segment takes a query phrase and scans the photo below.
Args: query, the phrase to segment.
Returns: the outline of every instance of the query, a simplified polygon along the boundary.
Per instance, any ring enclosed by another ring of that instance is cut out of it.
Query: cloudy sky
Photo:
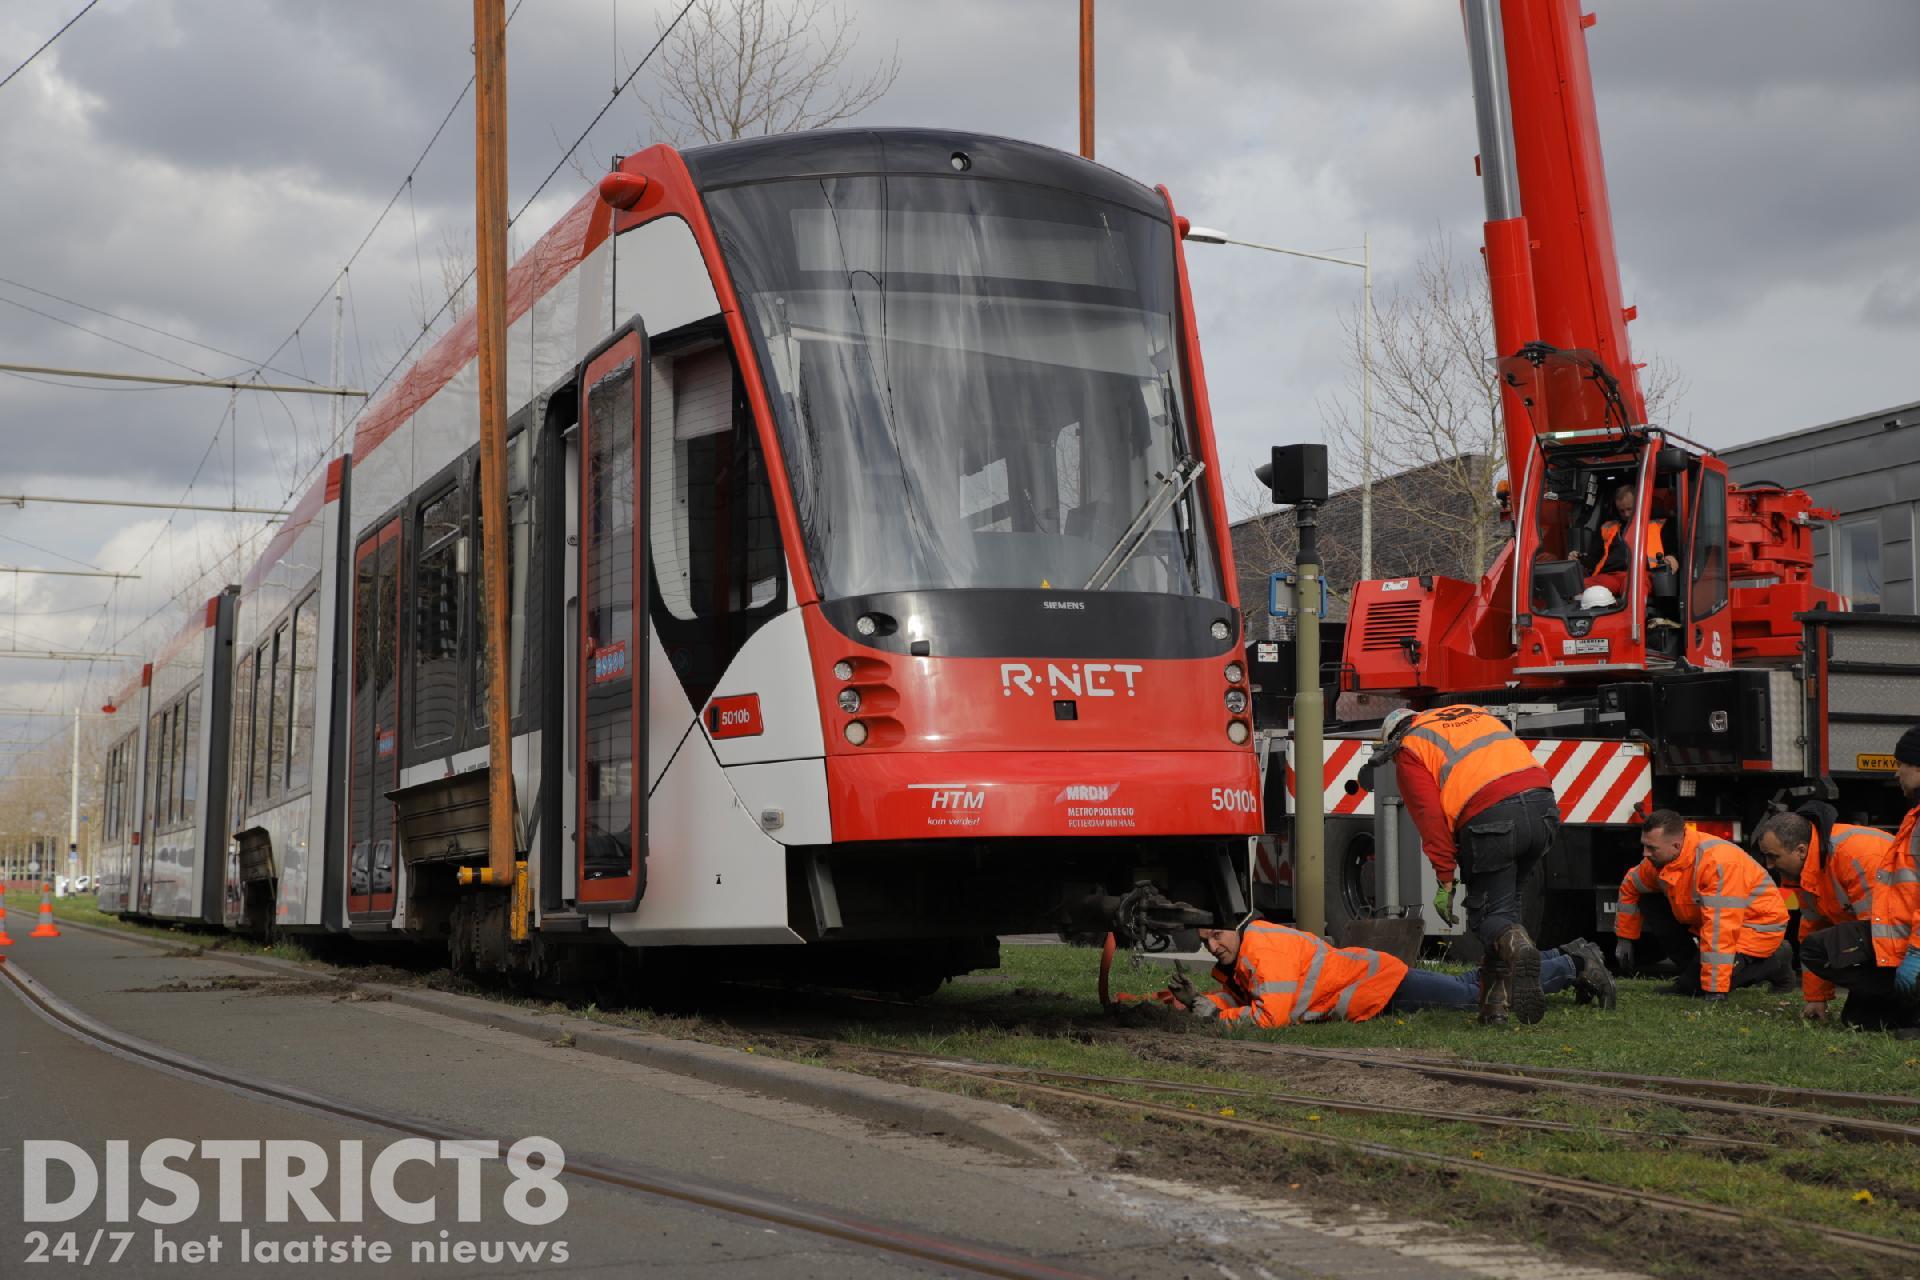
[[[442,298],[441,245],[470,233],[472,117],[465,104],[403,189],[402,180],[472,72],[467,0],[103,0],[0,94],[0,348],[12,363],[228,375],[270,361],[277,381],[326,376],[331,335],[330,282],[398,189],[403,192],[353,264],[343,343],[349,382],[371,386]],[[1689,384],[1674,424],[1721,446],[1920,398],[1920,5],[1910,1],[1594,0],[1601,19],[1589,38],[1636,354],[1670,361]],[[1312,250],[1352,251],[1370,231],[1383,299],[1436,235],[1473,249],[1481,220],[1467,73],[1455,0],[1220,0],[1174,5],[1106,0],[1099,13],[1099,158],[1133,177],[1169,185],[1182,212],[1237,236]],[[321,403],[214,391],[61,386],[0,376],[6,464],[0,490],[178,500],[279,505],[307,476],[333,432]],[[898,51],[899,82],[859,123],[961,126],[1075,147],[1076,0],[852,0],[861,63]],[[1345,394],[1339,322],[1357,297],[1358,273],[1237,248],[1194,246],[1190,255],[1213,402],[1228,467],[1241,472],[1272,443],[1319,437],[1322,409]],[[137,625],[173,629],[185,574],[260,530],[259,522],[97,507],[0,508],[0,564],[140,572],[138,582],[0,576],[0,648],[105,650],[138,646]],[[511,196],[517,209],[642,53],[677,0],[525,0],[509,36]],[[120,668],[0,659],[0,706],[96,705]],[[0,8],[0,74],[17,64],[80,7],[81,0],[11,0]],[[647,114],[626,96],[579,152],[588,168],[648,140]],[[529,211],[518,240],[528,244],[586,185],[566,167]],[[629,94],[655,88],[644,69]]]

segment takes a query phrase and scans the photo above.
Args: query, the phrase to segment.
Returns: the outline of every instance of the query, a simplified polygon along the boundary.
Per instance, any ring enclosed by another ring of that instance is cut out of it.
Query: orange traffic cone
[[[4,918],[5,914],[4,907],[0,905],[0,963],[4,963],[6,958],[5,949],[14,945],[13,940],[6,932]]]
[[[38,923],[28,936],[35,939],[60,937],[60,932],[55,926],[51,903],[51,882],[42,882],[42,899],[39,909]]]

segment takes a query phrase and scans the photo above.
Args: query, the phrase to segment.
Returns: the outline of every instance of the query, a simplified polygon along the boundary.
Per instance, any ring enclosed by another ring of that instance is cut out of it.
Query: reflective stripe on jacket
[[[1232,1026],[1280,1027],[1304,1021],[1365,1021],[1383,1010],[1407,973],[1407,965],[1391,955],[1362,948],[1336,949],[1324,940],[1292,927],[1256,921],[1243,930],[1238,956],[1231,969],[1216,966],[1212,973],[1222,989],[1202,996],[1197,1011]]]
[[[1478,706],[1462,704],[1424,711],[1413,718],[1401,739],[1395,765],[1402,799],[1419,832],[1423,851],[1442,883],[1452,882],[1455,868],[1458,832],[1467,821],[1494,804],[1530,789],[1551,789],[1552,779],[1539,765],[1528,748],[1497,718]]]
[[[1877,875],[1870,920],[1877,967],[1898,967],[1910,947],[1920,947],[1920,821],[1920,806],[1916,806],[1907,813],[1890,846],[1887,860]]]
[[[1767,872],[1746,852],[1730,842],[1698,831],[1688,824],[1679,857],[1659,870],[1646,858],[1622,879],[1615,930],[1622,939],[1635,940],[1641,936],[1640,899],[1657,885],[1666,898],[1676,920],[1695,933],[1700,953],[1700,987],[1705,992],[1729,992],[1733,967],[1739,955],[1768,958],[1784,943],[1788,914],[1780,894]]]
[[[1815,845],[1803,865],[1799,882],[1801,895],[1799,937],[1803,941],[1813,933],[1840,923],[1871,920],[1875,885],[1893,850],[1892,838],[1878,829],[1836,823],[1831,830],[1830,846],[1822,847],[1817,829],[1814,834]],[[1805,968],[1802,975],[1803,997],[1809,1001],[1826,1001],[1834,998],[1836,987]]]
[[[1602,545],[1597,564],[1596,572],[1619,572],[1625,569],[1625,553],[1624,549],[1619,568],[1610,570],[1608,564],[1613,545],[1623,526],[1617,521],[1608,521],[1601,526]],[[1649,568],[1656,567],[1665,556],[1660,520],[1650,520],[1647,527],[1647,563]]]

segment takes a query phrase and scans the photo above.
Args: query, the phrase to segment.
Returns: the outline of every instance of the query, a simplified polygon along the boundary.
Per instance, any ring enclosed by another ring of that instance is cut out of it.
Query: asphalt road
[[[564,1176],[566,1211],[550,1222],[515,1221],[516,1180],[502,1162],[425,1149],[428,1158],[399,1165],[387,1194],[378,1158],[406,1134],[383,1124],[289,1104],[106,1050],[56,1025],[0,983],[0,1198],[9,1228],[0,1242],[0,1276],[523,1275],[877,1276],[942,1269],[922,1258],[791,1225],[796,1216],[829,1217],[940,1249],[952,1243],[1023,1266],[1076,1274],[1152,1277],[1549,1275],[1554,1268],[1489,1266],[1470,1245],[1420,1258],[1224,1198],[1130,1180],[1071,1163],[1041,1168],[934,1140],[881,1132],[856,1121],[384,1002],[347,999],[336,986],[268,976],[214,957],[167,953],[135,941],[70,928],[61,939],[29,942],[15,926],[14,965],[89,1019],[234,1074],[258,1078],[428,1130],[497,1138],[505,1147],[531,1135],[552,1140],[572,1163],[622,1168],[654,1191]],[[57,1159],[46,1179],[31,1178],[28,1143],[71,1143],[101,1184],[68,1221],[25,1221],[30,1190],[57,1204],[75,1190],[75,1176]],[[195,1145],[172,1161],[199,1201],[180,1222],[143,1221],[140,1211],[176,1203],[165,1171],[145,1168],[169,1139]],[[276,1159],[298,1176],[315,1156],[327,1162],[308,1199],[277,1195]],[[717,1210],[675,1197],[707,1190],[764,1205],[772,1217]],[[344,1181],[359,1189],[359,1221],[339,1221]],[[125,1179],[114,1179],[112,1143],[126,1143]],[[363,1177],[340,1177],[356,1143]],[[207,1140],[263,1144],[249,1160],[245,1146],[205,1148]]]

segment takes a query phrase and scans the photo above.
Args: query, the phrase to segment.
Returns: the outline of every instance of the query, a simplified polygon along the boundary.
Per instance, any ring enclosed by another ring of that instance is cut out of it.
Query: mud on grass
[[[1076,1134],[1102,1138],[1112,1151],[1110,1169],[1300,1203],[1336,1221],[1361,1206],[1535,1247],[1562,1259],[1598,1267],[1638,1269],[1657,1276],[1766,1275],[1775,1280],[1901,1280],[1911,1275],[1912,1263],[1856,1251],[1758,1219],[1732,1225],[1640,1206],[1565,1197],[1459,1171],[1382,1160],[1262,1135],[1226,1135],[1192,1128],[1154,1116],[1131,1117],[1094,1105],[1028,1095],[988,1084],[967,1092],[1035,1110]]]

